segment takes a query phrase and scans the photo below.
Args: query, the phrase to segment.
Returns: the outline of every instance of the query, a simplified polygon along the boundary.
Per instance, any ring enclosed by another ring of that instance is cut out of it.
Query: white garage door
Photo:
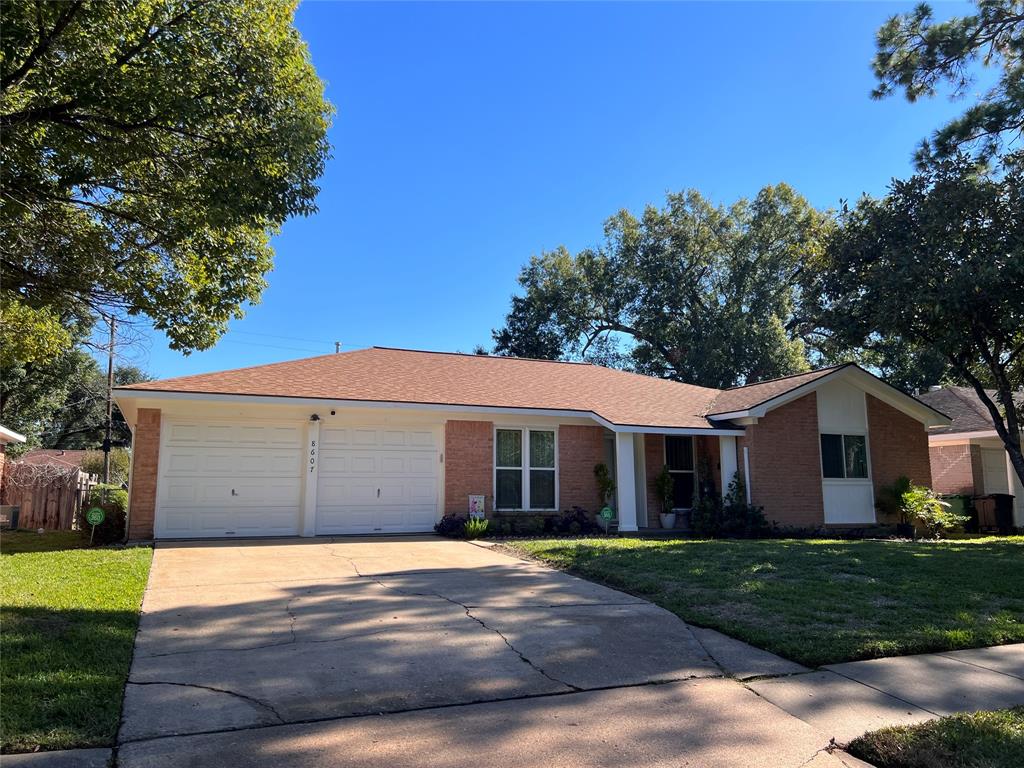
[[[163,427],[155,536],[166,538],[275,536],[296,535],[299,531],[304,424],[289,423],[168,420]]]
[[[439,451],[437,433],[429,428],[367,427],[321,428],[317,491],[317,534],[347,534],[421,532],[431,531],[437,519]]]

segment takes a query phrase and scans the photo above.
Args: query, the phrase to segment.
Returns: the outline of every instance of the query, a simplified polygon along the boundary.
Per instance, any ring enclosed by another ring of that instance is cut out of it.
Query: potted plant
[[[613,518],[606,517],[607,513],[602,514],[604,507],[611,508],[616,486],[609,469],[607,465],[603,463],[597,463],[594,468],[594,472],[599,494],[599,509],[596,517],[599,523],[602,527],[605,533],[609,531]]]
[[[667,465],[665,465],[654,481],[654,489],[660,505],[660,520],[662,528],[669,529],[674,528],[676,523],[676,514],[673,510],[673,499],[674,481]]]

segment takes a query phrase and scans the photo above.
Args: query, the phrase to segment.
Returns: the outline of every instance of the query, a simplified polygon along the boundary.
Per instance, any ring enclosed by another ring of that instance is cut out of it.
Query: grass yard
[[[147,548],[90,548],[78,533],[18,531],[0,535],[0,686],[3,692],[3,705],[0,709],[0,749],[4,752],[110,745],[116,736],[125,681],[128,673],[141,600],[153,552]]]
[[[1024,765],[1024,706],[1012,709],[956,715],[912,726],[886,728],[866,734],[852,742],[847,748],[848,752],[880,768],[1019,768]]]
[[[710,627],[809,666],[853,660],[993,645],[1024,641],[1024,537],[927,542],[812,540],[652,540],[630,539],[540,540],[507,543],[513,550],[584,577],[644,597],[697,625]]]

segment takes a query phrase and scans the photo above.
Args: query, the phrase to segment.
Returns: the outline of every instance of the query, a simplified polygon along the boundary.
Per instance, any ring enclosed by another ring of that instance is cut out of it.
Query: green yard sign
[[[599,514],[602,519],[610,521],[614,518],[614,512],[610,507],[606,506],[602,509],[601,509]]]
[[[105,513],[103,509],[98,507],[93,507],[88,510],[86,514],[86,520],[89,524],[94,526],[102,523],[105,518]]]

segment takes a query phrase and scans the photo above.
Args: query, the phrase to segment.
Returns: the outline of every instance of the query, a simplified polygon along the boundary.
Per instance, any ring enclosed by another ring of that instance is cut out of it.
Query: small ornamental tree
[[[912,486],[902,495],[902,508],[907,517],[922,524],[934,538],[940,538],[942,534],[967,523],[970,518],[966,516],[957,514],[951,511],[951,505],[938,498],[931,489],[923,486]]]

